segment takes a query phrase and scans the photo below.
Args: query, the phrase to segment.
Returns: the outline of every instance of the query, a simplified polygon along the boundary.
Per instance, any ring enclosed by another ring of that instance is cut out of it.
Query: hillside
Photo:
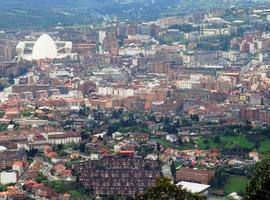
[[[243,1],[239,0],[230,1],[228,0],[151,0],[1,0],[0,11],[0,28],[11,28],[40,27],[55,26],[59,23],[63,24],[63,25],[86,24],[92,23],[98,19],[107,19],[116,16],[122,19],[137,20],[152,20],[162,16],[184,14],[190,12],[195,12],[199,10],[205,10],[211,8],[219,8],[235,6],[247,6],[255,4],[252,0]]]

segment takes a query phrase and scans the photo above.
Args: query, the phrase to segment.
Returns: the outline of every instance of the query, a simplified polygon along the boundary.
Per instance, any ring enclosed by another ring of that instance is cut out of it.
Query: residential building
[[[123,155],[111,156],[105,156],[99,160],[95,160],[83,162],[75,164],[75,170],[78,175],[79,181],[82,184],[84,188],[93,190],[94,195],[98,196],[101,195],[114,195],[131,196],[135,196],[135,194],[142,194],[150,187],[154,186],[157,178],[161,174],[157,162],[152,160],[145,160],[141,158],[137,158],[132,156],[128,154]]]
[[[211,170],[201,170],[186,168],[181,168],[176,171],[176,180],[179,181],[185,181],[204,184],[209,184],[211,180],[215,178],[215,172]]]

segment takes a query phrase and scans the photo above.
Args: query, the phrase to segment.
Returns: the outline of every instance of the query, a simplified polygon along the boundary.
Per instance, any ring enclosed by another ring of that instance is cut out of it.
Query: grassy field
[[[247,141],[249,140],[243,135],[239,135],[241,136],[225,136],[221,137],[221,142],[225,144],[225,147],[229,148],[233,148],[237,146],[240,146],[246,148],[254,148],[255,146],[254,142]]]
[[[195,141],[199,148],[204,149],[208,148],[207,147],[211,149],[212,148],[218,148],[225,147],[230,149],[235,147],[238,146],[245,148],[249,148],[252,149],[255,147],[255,143],[250,141],[243,135],[238,135],[240,136],[221,136],[220,138],[220,142],[218,143],[214,142],[214,139],[212,138],[208,138],[208,142],[206,144],[205,140],[206,138],[202,137],[195,140]],[[270,140],[269,143],[267,144],[270,144]]]
[[[177,145],[173,144],[168,141],[164,139],[158,138],[152,138],[153,140],[162,145],[166,148],[170,148],[169,147],[180,150],[189,149],[193,149],[194,147],[193,145],[189,144],[185,144]]]
[[[215,148],[217,148],[221,145],[219,144],[214,142],[212,139],[208,140],[208,143],[204,143],[204,140],[207,138],[202,138],[202,137],[196,140],[195,141],[199,148],[204,149],[208,148],[207,147],[207,145],[210,149]]]
[[[260,148],[259,146],[258,151],[262,153],[269,152],[270,150],[270,140],[268,139],[266,139],[266,140],[260,143]]]
[[[172,144],[168,141],[163,139],[157,138],[153,138],[153,140],[162,145],[166,148],[171,147],[174,145]]]
[[[243,176],[231,175],[228,179],[225,185],[224,190],[225,194],[227,195],[233,192],[240,193],[238,192],[245,191],[245,189],[248,183],[248,179],[247,178]]]
[[[85,194],[83,194],[83,193],[76,190],[69,190],[68,192],[73,199],[88,200],[93,199],[91,197]]]
[[[200,149],[204,149],[221,148],[227,147],[225,148],[231,149],[238,146],[241,147],[251,149],[255,149],[255,142],[249,141],[245,135],[241,135],[237,136],[220,136],[220,142],[218,143],[217,144],[214,140],[214,138],[211,138],[201,137],[195,140],[195,142]],[[261,140],[260,145],[257,149],[258,152],[263,153],[270,152],[270,139],[266,137]],[[206,138],[208,142],[207,143],[205,142]]]

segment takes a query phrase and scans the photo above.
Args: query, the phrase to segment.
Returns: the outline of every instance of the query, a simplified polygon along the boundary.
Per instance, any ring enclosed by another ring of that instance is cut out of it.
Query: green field
[[[21,28],[44,27],[57,26],[59,22],[64,26],[68,26],[90,24],[95,24],[101,20],[116,17],[119,19],[133,21],[146,21],[155,20],[161,17],[183,14],[197,13],[199,11],[203,11],[219,8],[230,8],[231,6],[242,7],[250,7],[258,5],[264,5],[264,1],[252,1],[234,0],[233,3],[229,1],[223,1],[223,3],[219,0],[202,0],[198,1],[192,0],[165,0],[151,1],[157,3],[152,3],[148,0],[125,0],[125,4],[121,1],[111,0],[63,0],[1,0],[0,9],[0,28]],[[230,15],[229,19],[234,20],[236,16]]]
[[[220,136],[220,142],[216,143],[214,140],[214,138],[207,138],[201,137],[195,140],[195,141],[199,148],[203,149],[207,149],[207,147],[211,149],[212,148],[221,148],[225,147],[229,149],[231,149],[238,146],[240,147],[252,149],[255,148],[255,143],[250,141],[243,135],[239,135],[237,136]],[[267,144],[270,145],[270,141],[268,141],[265,143],[260,145],[264,146],[263,149],[263,150],[267,149]],[[207,143],[205,142],[206,138],[208,142]]]
[[[225,185],[224,190],[225,194],[227,195],[233,192],[240,193],[242,190],[242,192],[246,190],[245,189],[248,183],[248,179],[247,178],[243,176],[231,175],[228,179]]]
[[[212,140],[208,140],[208,143],[204,143],[205,138],[201,138],[203,137],[200,138],[196,140],[195,141],[199,148],[203,149],[207,149],[207,145],[210,149],[215,148],[217,148],[221,145],[217,143],[216,143],[211,139]]]
[[[225,136],[221,137],[221,142],[225,144],[225,147],[229,148],[233,148],[237,146],[240,146],[246,148],[254,148],[255,146],[254,142],[247,141],[249,140],[243,135],[239,135],[241,136]]]
[[[71,198],[76,199],[84,200],[88,200],[93,199],[91,197],[85,194],[83,194],[83,193],[76,190],[69,190],[68,193],[70,194]]]
[[[262,153],[269,152],[270,150],[270,140],[269,139],[265,139],[267,140],[261,142],[260,144],[260,148],[259,146],[258,151]]]
[[[153,138],[153,140],[162,145],[166,148],[171,147],[173,147],[173,143],[172,145],[169,141],[163,139],[157,138]]]
[[[238,146],[239,147],[251,149],[255,149],[255,142],[249,141],[245,135],[240,135],[236,136],[220,136],[220,142],[218,143],[215,142],[213,137],[210,138],[202,137],[195,139],[195,143],[197,144],[198,148],[203,149],[222,148],[227,147],[225,148],[231,149]],[[260,144],[258,149],[257,147],[257,151],[261,153],[263,153],[270,152],[270,139],[266,137],[262,139],[262,141],[258,144]],[[207,143],[205,142],[206,138],[208,142]]]

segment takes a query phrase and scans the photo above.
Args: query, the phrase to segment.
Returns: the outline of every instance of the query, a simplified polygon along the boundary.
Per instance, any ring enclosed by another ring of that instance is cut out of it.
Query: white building
[[[128,89],[124,88],[120,88],[106,87],[98,87],[98,93],[99,95],[103,95],[105,96],[110,95],[122,97],[127,97],[134,96],[135,92],[133,89],[127,88]]]
[[[123,47],[119,49],[119,55],[123,56],[126,55],[134,56],[140,54],[146,55],[145,54],[145,48],[134,45],[128,45],[130,46]]]
[[[49,133],[45,134],[46,139],[47,139],[49,144],[62,144],[75,143],[79,143],[81,140],[80,134],[76,132],[66,132],[68,133],[62,132],[55,132],[53,133]]]
[[[106,36],[106,32],[104,31],[99,31],[99,43],[103,45],[104,40]]]
[[[205,28],[203,29],[203,33],[202,35],[206,36],[210,36],[225,35],[230,35],[230,29],[228,28],[223,28],[217,29],[219,28],[215,29],[217,28]]]
[[[236,193],[234,192],[228,195],[229,199],[239,200],[243,199]]]
[[[65,144],[74,143],[78,143],[82,140],[81,139],[80,133],[70,131],[68,132],[55,132],[43,133],[37,137],[34,135],[33,134],[29,136],[28,140],[32,142],[36,145],[55,144]]]
[[[188,191],[192,193],[198,193],[206,195],[208,194],[208,191],[207,191],[210,187],[210,185],[202,184],[195,183],[191,182],[182,181],[178,183],[177,186],[182,186],[182,188],[187,190]]]
[[[18,179],[18,172],[16,171],[12,171],[12,170],[10,171],[4,171],[0,173],[0,183],[4,185],[12,183],[17,183]]]
[[[198,84],[199,86],[199,82],[198,81],[186,80],[180,80],[182,81],[177,81],[176,85],[178,89],[191,89],[197,86]]]
[[[168,140],[168,141],[173,143],[178,141],[178,137],[176,135],[170,134],[171,135],[166,135],[166,140]]]

